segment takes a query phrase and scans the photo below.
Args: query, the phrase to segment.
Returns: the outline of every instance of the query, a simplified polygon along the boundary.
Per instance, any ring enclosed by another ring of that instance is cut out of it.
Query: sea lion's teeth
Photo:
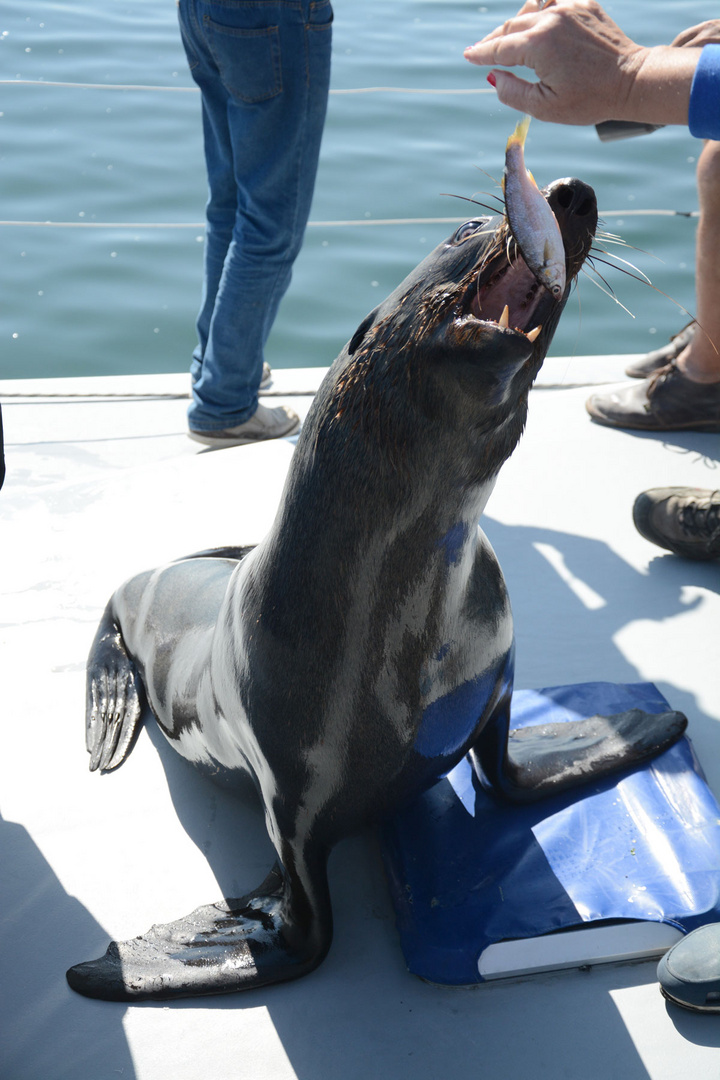
[[[498,326],[505,328],[509,328],[509,308],[506,304],[498,321]]]
[[[526,337],[527,337],[529,341],[534,342],[537,338],[540,333],[542,328],[540,324],[530,331],[526,333]]]

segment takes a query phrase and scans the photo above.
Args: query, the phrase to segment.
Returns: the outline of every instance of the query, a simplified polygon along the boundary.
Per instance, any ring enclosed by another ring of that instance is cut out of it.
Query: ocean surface
[[[183,58],[173,0],[117,0],[61,2],[4,0],[0,22],[0,378],[183,371],[189,364],[201,284],[205,176],[200,127],[200,102]],[[267,359],[276,367],[328,365],[365,315],[454,227],[436,219],[471,217],[467,204],[453,196],[486,198],[502,175],[505,144],[518,115],[498,103],[481,70],[464,62],[462,50],[515,12],[516,4],[498,0],[336,0],[332,89],[310,228],[268,346]],[[694,304],[693,260],[697,202],[694,173],[700,143],[680,127],[609,145],[600,143],[594,129],[532,123],[526,149],[527,163],[541,185],[560,176],[576,175],[595,186],[606,229],[641,251],[618,250],[650,277],[656,290],[600,265],[626,312],[582,275],[553,342],[554,354],[640,352],[655,347],[684,325]],[[637,0],[605,7],[635,40],[648,45],[670,41],[681,29],[718,15],[716,4]]]

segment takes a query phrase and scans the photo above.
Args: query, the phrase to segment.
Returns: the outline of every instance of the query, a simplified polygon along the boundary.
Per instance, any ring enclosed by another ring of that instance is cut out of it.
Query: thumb
[[[542,98],[539,93],[537,84],[519,78],[510,72],[503,70],[493,70],[487,80],[495,87],[499,101],[521,112],[527,113],[539,119],[544,119],[537,110],[542,107]]]

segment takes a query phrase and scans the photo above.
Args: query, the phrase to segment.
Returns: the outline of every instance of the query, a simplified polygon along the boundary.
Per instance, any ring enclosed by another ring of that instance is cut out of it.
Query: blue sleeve
[[[720,140],[720,44],[709,44],[704,46],[692,82],[690,98],[688,123],[690,132],[694,137],[715,140]]]

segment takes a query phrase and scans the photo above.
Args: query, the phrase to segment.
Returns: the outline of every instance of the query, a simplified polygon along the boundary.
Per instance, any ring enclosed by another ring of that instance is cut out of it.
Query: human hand
[[[675,47],[682,47],[703,46],[707,44],[713,44],[720,43],[720,20],[709,20],[685,30],[675,38],[671,44]]]
[[[535,0],[528,0],[516,15],[463,53],[470,62],[481,65],[525,66],[534,69],[539,81],[533,84],[506,71],[493,70],[489,78],[495,85],[501,102],[540,119],[569,124],[592,124],[609,118],[621,119],[637,75],[649,51],[631,40],[594,0],[549,0],[542,6]]]

